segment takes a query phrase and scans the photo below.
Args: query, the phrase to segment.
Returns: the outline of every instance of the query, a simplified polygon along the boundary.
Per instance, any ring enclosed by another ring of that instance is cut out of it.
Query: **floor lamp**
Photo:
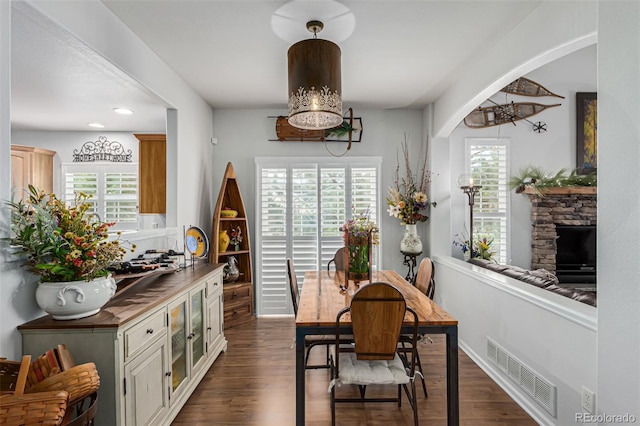
[[[483,186],[474,184],[474,180],[472,175],[468,174],[463,174],[458,177],[458,185],[468,197],[469,211],[470,222],[469,223],[469,241],[470,259],[473,258],[473,213],[475,201],[475,196]]]

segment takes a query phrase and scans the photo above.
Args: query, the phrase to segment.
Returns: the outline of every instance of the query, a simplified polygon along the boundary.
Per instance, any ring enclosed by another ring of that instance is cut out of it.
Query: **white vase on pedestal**
[[[422,252],[422,243],[419,236],[417,232],[417,228],[416,224],[407,224],[405,228],[404,236],[401,241],[400,248],[401,252],[414,254],[418,254]]]

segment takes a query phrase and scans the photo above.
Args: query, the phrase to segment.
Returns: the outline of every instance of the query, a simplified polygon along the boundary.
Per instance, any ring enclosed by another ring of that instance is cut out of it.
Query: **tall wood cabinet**
[[[246,323],[254,319],[253,302],[252,257],[249,230],[249,225],[243,200],[239,188],[236,174],[230,161],[226,168],[212,221],[212,230],[210,256],[210,263],[227,263],[232,255],[236,258],[240,272],[240,276],[236,282],[225,282],[223,287],[224,301],[224,326],[227,328]],[[230,236],[231,230],[239,227],[242,233],[243,239],[237,250],[233,244],[229,244],[225,251],[220,251],[219,238],[221,231],[226,231]],[[233,217],[223,214],[223,210],[233,210],[237,211],[237,216]]]
[[[56,152],[46,149],[29,146],[15,145],[11,145],[11,185],[15,192],[16,201],[23,198],[26,194],[25,191],[30,183],[31,184],[47,193],[53,193],[53,160]]]
[[[139,212],[142,214],[166,214],[166,134],[134,134],[139,141]]]

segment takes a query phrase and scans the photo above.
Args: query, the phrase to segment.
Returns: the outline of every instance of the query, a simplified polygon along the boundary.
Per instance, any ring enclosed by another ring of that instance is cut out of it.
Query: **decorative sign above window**
[[[109,161],[112,162],[132,162],[132,150],[125,150],[121,143],[116,141],[108,141],[106,136],[100,136],[97,141],[88,141],[84,143],[80,149],[74,149],[73,154],[73,162],[80,162]]]

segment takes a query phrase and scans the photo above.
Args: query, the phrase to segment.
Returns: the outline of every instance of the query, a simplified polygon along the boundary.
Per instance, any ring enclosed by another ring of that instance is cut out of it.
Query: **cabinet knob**
[[[212,327],[207,327],[207,331],[213,330],[212,329]]]
[[[167,371],[165,374],[165,376],[169,377],[173,374],[172,373],[171,371]]]
[[[187,339],[192,339],[195,335],[195,333],[190,333],[187,337]]]
[[[153,328],[148,328],[146,331],[147,334],[153,334],[154,331]]]
[[[218,282],[214,282],[214,286],[218,286]]]

